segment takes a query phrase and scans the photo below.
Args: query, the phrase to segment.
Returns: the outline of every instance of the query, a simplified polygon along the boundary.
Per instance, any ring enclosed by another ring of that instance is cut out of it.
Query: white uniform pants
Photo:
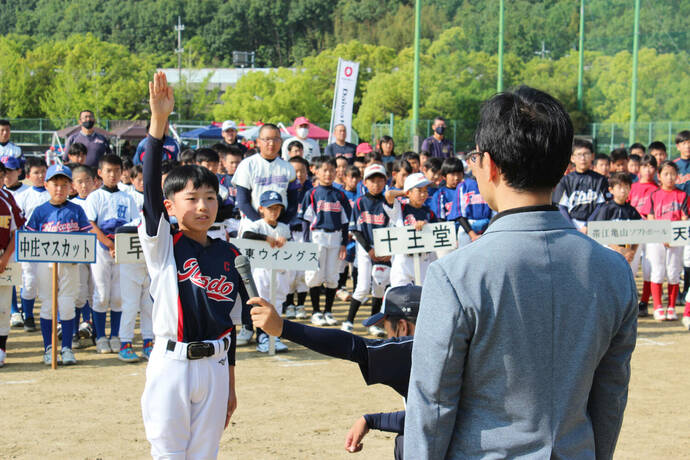
[[[337,287],[343,261],[339,259],[340,246],[332,247],[319,246],[319,269],[315,271],[304,271],[306,286],[310,288],[320,286],[325,283],[325,287],[333,289]]]
[[[395,255],[392,259],[392,263],[390,277],[391,287],[404,286],[410,284],[416,284],[414,265],[414,255]],[[419,255],[420,259],[420,286],[423,284],[429,264],[436,259],[435,253],[423,253]]]
[[[97,252],[96,263],[91,264],[91,269],[94,287],[92,310],[101,313],[106,313],[108,308],[117,312],[121,311],[121,294],[119,284],[120,270],[111,256],[108,250],[97,244]]]
[[[283,314],[283,304],[288,293],[289,285],[289,271],[281,270],[276,270],[275,297],[275,307],[279,314]],[[257,290],[260,297],[270,302],[272,300],[270,295],[271,271],[270,269],[260,268],[254,268],[252,273]]]
[[[229,390],[229,371],[226,352],[212,357],[195,360],[182,359],[166,348],[168,340],[160,339],[155,342],[146,370],[146,382],[141,401],[143,418],[147,438],[151,444],[151,456],[156,459],[209,459],[217,457],[219,444],[224,428]]]
[[[372,278],[374,265],[368,254],[360,244],[356,245],[356,258],[358,270],[357,285],[352,297],[359,302],[363,302],[371,290],[372,296],[376,298],[383,298],[386,288],[390,280],[384,280],[377,282],[373,282]]]
[[[37,269],[40,264],[39,263],[21,262],[22,276],[22,283],[21,298],[28,300],[32,300],[36,298],[37,294],[37,287],[38,283],[37,276]]]
[[[90,264],[78,264],[79,278],[79,290],[76,303],[76,307],[79,308],[83,307],[88,300],[90,307],[93,303],[93,296],[94,286],[93,279],[91,272]]]
[[[643,281],[650,281],[651,269],[651,265],[649,260],[646,254],[646,244],[639,244],[633,260],[630,264],[633,274],[637,275],[638,268],[641,266],[642,270]]]
[[[690,245],[687,245],[682,248],[684,248],[683,253],[683,266],[686,267],[690,267]]]
[[[76,302],[79,290],[79,271],[78,264],[60,263],[58,267],[58,311],[60,320],[65,321],[74,319]],[[40,318],[48,320],[52,319],[52,275],[51,271],[52,264],[46,263],[39,263],[37,269],[37,280],[41,280],[38,284],[38,298],[41,303]]]
[[[137,312],[141,312],[141,319],[140,324],[142,339],[153,339],[152,320],[152,309],[153,303],[149,294],[150,280],[145,263],[134,263],[132,264],[122,264],[119,266],[120,272],[120,284],[122,303],[122,314],[119,337],[124,342],[133,342]]]
[[[12,292],[12,286],[0,286],[0,336],[8,336],[10,329],[11,306]]]
[[[650,282],[659,284],[663,283],[665,277],[669,284],[679,284],[682,267],[682,261],[683,247],[674,247],[666,248],[662,243],[648,243],[646,246],[647,256],[651,265],[651,271]]]
[[[288,293],[294,293],[307,292],[307,288],[305,280],[305,271],[292,270],[287,272],[286,276],[288,284]]]

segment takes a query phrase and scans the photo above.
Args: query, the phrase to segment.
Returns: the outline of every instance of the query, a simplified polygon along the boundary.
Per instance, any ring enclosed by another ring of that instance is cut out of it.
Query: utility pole
[[[420,43],[420,35],[421,23],[420,19],[421,15],[421,0],[416,0],[415,5],[415,25],[414,48],[414,65],[413,88],[413,102],[412,127],[413,147],[414,151],[418,151],[419,147],[418,129],[419,95],[419,65]]]
[[[631,98],[630,114],[629,145],[635,142],[636,108],[637,89],[638,77],[637,72],[638,62],[639,34],[640,0],[635,0],[634,21],[634,28],[632,66]]]
[[[178,82],[181,83],[182,79],[181,75],[182,61],[182,55],[184,51],[182,44],[182,32],[185,27],[181,22],[181,18],[182,17],[178,16],[178,23],[175,27],[177,34],[177,47],[174,52],[178,55]]]
[[[497,92],[503,92],[503,57],[504,35],[504,0],[499,0],[499,26],[498,49],[498,64],[497,87]]]
[[[577,100],[578,104],[578,109],[583,112],[583,82],[584,60],[584,4],[585,0],[580,0],[580,15],[579,38],[579,52],[578,75]]]

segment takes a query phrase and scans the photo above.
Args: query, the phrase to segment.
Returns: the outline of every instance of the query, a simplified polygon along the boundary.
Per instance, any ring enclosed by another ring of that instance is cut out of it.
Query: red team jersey
[[[666,220],[675,221],[682,220],[682,217],[688,215],[687,200],[687,194],[679,189],[668,191],[662,189],[658,189],[650,194],[649,199],[646,206],[640,214],[647,215],[652,215],[655,220]]]
[[[9,244],[12,231],[16,230],[16,224],[14,216],[15,214],[14,210],[11,204],[3,198],[0,198],[0,253],[4,251]]]
[[[649,198],[650,194],[659,188],[657,184],[653,182],[644,182],[646,183],[637,182],[632,184],[629,199],[631,205],[642,215],[646,217],[647,212],[643,212],[648,205]]]

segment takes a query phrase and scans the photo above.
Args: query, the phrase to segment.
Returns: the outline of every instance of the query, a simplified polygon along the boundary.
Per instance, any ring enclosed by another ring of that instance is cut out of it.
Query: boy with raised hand
[[[149,85],[151,114],[151,122],[144,161],[144,197],[143,222],[138,230],[151,280],[151,292],[154,299],[153,311],[154,347],[149,360],[145,387],[141,403],[147,438],[151,444],[151,453],[154,458],[216,458],[222,433],[236,407],[234,367],[235,363],[235,325],[240,323],[242,303],[248,297],[234,265],[234,259],[240,252],[232,245],[219,239],[211,239],[206,235],[217,215],[218,178],[208,169],[193,165],[175,167],[168,175],[161,190],[161,158],[165,125],[174,107],[174,96],[163,72],[157,72]],[[173,232],[170,223],[171,216],[177,219],[179,231]]]
[[[79,205],[68,201],[68,196],[72,188],[72,172],[67,166],[53,165],[47,171],[45,185],[51,199],[35,209],[26,225],[27,231],[44,232],[88,232],[93,228],[84,211]],[[74,328],[75,307],[79,291],[79,271],[77,263],[59,263],[58,268],[58,309],[62,334],[61,360],[64,365],[74,365],[76,361],[72,348]],[[47,365],[52,365],[52,313],[51,308],[52,286],[50,282],[50,268],[48,264],[37,264],[37,279],[41,281],[38,286],[38,296],[41,302],[40,324],[44,345],[43,363]]]

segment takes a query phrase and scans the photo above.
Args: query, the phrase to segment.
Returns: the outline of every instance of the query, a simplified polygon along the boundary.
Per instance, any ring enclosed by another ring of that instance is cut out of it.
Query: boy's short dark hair
[[[630,160],[628,161],[634,161],[639,163],[641,161],[641,157],[639,155],[635,154],[630,154],[628,159]]]
[[[218,177],[208,169],[197,165],[184,165],[173,168],[169,173],[164,181],[163,190],[164,195],[167,199],[171,199],[177,193],[184,189],[187,185],[187,183],[191,181],[194,188],[197,189],[205,185],[211,187],[217,195],[219,188]]]
[[[194,162],[196,154],[195,150],[193,149],[185,149],[180,153],[179,157],[179,161],[185,163],[187,163]]]
[[[611,160],[611,159],[608,155],[599,153],[601,154],[596,154],[594,157],[593,164],[597,164],[597,162],[601,161],[605,161],[610,164]]]
[[[94,180],[96,176],[96,171],[91,167],[87,165],[79,164],[70,169],[72,170],[72,174],[81,173],[85,173]]]
[[[126,158],[127,159],[123,159],[122,164],[123,162],[122,167],[123,171],[128,171],[132,168],[133,164],[131,160]]]
[[[611,174],[608,180],[609,187],[613,187],[616,185],[625,185],[632,186],[632,179],[629,173],[623,172],[616,172]]]
[[[647,153],[641,158],[640,162],[640,166],[644,166],[649,165],[653,166],[656,169],[658,166],[656,158],[652,155],[648,153]]]
[[[665,152],[667,151],[666,146],[663,142],[659,141],[653,141],[655,142],[650,143],[648,147],[648,151],[655,150],[661,150]]]
[[[299,163],[304,165],[307,170],[308,170],[310,165],[308,161],[304,158],[300,156],[295,156],[287,160],[291,163]]]
[[[220,143],[212,144],[211,149],[215,151],[219,156],[219,158],[224,158],[224,157],[230,150],[230,146],[226,144],[222,143],[218,142]]]
[[[585,139],[579,138],[574,138],[572,144],[571,154],[572,152],[573,154],[576,149],[583,148],[587,149],[591,152],[589,153],[594,153],[594,148],[592,142],[589,141]]]
[[[611,162],[615,162],[621,160],[627,160],[629,156],[627,150],[624,148],[618,148],[611,151],[610,159],[611,157]]]
[[[221,144],[227,148],[227,149],[224,155],[219,152],[220,157],[223,159],[227,156],[229,155],[237,157],[241,160],[243,156],[243,152],[240,147],[234,144],[229,146],[225,146],[225,144]]]
[[[34,157],[27,157],[25,161],[25,175],[29,175],[32,168],[35,167],[42,167],[47,169],[47,166],[45,162],[42,158],[33,156]]]
[[[168,174],[175,168],[181,165],[180,164],[180,163],[174,160],[163,160],[161,164],[161,174],[164,175]]]
[[[289,143],[287,148],[288,152],[292,150],[295,146],[296,147],[300,150],[303,151],[304,149],[303,143],[300,141],[294,140]]]
[[[684,130],[680,132],[679,132],[675,138],[675,144],[679,144],[686,141],[690,140],[690,130]]]
[[[349,163],[349,162],[347,158],[345,156],[341,155],[338,155],[335,157],[336,165],[339,159],[340,160],[345,161],[348,165]]]
[[[443,160],[440,174],[444,176],[448,174],[457,173],[464,173],[464,166],[461,160],[451,157]]]
[[[380,153],[378,152],[373,151],[366,153],[364,157],[365,163],[376,162],[382,162],[382,157]]]
[[[443,160],[441,158],[435,157],[431,157],[423,165],[425,169],[430,170],[435,173],[439,173],[443,164]]]
[[[9,120],[5,119],[0,119],[0,126],[7,126],[11,127]],[[4,165],[3,166],[4,168]]]
[[[272,123],[266,123],[262,125],[259,130],[258,135],[260,137],[264,130],[269,129],[275,130],[279,132],[280,134],[280,128],[276,125]]]
[[[139,175],[143,174],[143,169],[142,165],[133,165],[133,166],[129,168],[130,178],[133,178],[138,176]]]
[[[114,154],[106,154],[100,158],[98,165],[98,169],[102,169],[105,164],[108,164],[114,166],[119,166],[123,170],[123,163],[122,159],[118,156]]]
[[[311,165],[316,169],[317,169],[321,168],[324,164],[328,164],[332,166],[333,168],[337,168],[337,164],[334,158],[330,156],[317,156],[319,157],[312,158],[311,161]]]
[[[402,170],[406,171],[408,174],[412,174],[412,167],[408,161],[404,159],[400,158],[392,162],[392,172],[394,173],[398,172]]]
[[[480,152],[488,152],[510,186],[518,190],[541,190],[554,188],[562,178],[572,154],[573,138],[573,127],[571,119],[561,103],[546,93],[526,86],[522,86],[514,92],[501,93],[486,101],[482,106],[475,140]],[[477,161],[482,161],[481,155]]]
[[[209,148],[201,148],[196,151],[195,162],[198,164],[202,162],[214,162],[219,163],[219,157],[218,153],[214,150]]]
[[[640,143],[634,143],[629,147],[629,151],[631,151],[634,149],[640,149],[644,152],[642,153],[646,152],[646,149],[644,145]]]
[[[365,157],[361,156],[355,156],[353,160],[353,163],[359,162],[360,163],[365,163],[366,165],[366,161]]]
[[[361,172],[359,168],[355,166],[349,166],[346,171],[345,173],[346,177],[352,177],[361,178]]]
[[[659,174],[662,172],[665,167],[672,167],[676,172],[677,173],[679,172],[679,168],[677,164],[674,162],[670,160],[665,160],[660,163],[658,170]]]
[[[410,159],[415,160],[419,162],[420,158],[419,154],[413,151],[407,151],[402,154],[401,159],[403,159],[409,161]]]
[[[0,174],[5,174],[7,170],[6,170],[5,166],[1,161],[0,164]],[[0,124],[0,126],[4,126],[2,125]]]
[[[69,149],[68,150],[68,156],[71,155],[87,155],[87,149],[85,145],[81,143],[77,142],[76,142],[72,144],[71,144]]]

